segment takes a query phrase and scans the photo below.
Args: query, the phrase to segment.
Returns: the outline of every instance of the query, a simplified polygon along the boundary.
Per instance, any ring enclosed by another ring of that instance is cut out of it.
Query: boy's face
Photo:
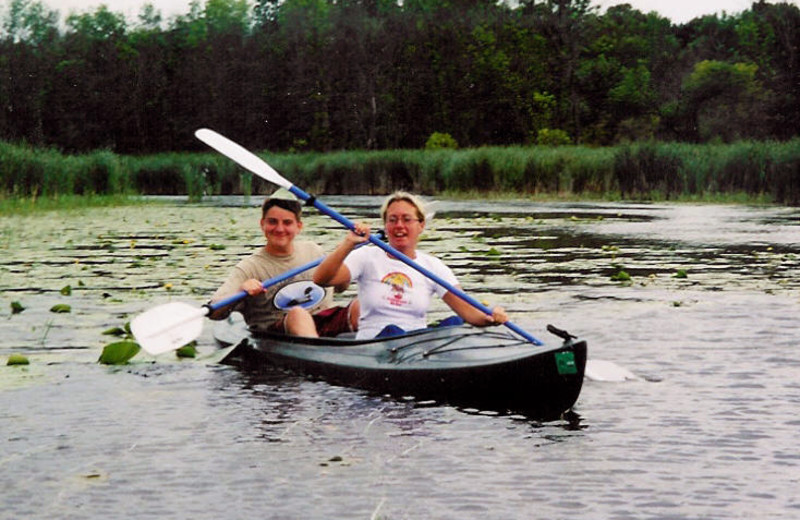
[[[262,230],[267,240],[267,249],[271,252],[288,252],[296,235],[299,234],[303,227],[302,222],[298,221],[296,215],[290,211],[273,205],[262,218],[260,224]]]

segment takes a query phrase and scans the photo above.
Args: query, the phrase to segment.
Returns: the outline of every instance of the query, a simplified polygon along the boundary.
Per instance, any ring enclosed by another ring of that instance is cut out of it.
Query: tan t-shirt
[[[309,263],[324,256],[322,248],[314,242],[297,240],[294,243],[294,253],[288,256],[277,256],[267,253],[264,247],[252,255],[241,260],[234,268],[226,281],[213,295],[211,301],[217,301],[240,292],[242,283],[246,280],[254,278],[263,281],[279,276],[287,271]],[[250,296],[226,308],[227,312],[240,311],[250,327],[261,329],[266,328],[285,315],[286,311],[279,309],[275,304],[275,297],[278,291],[287,285],[300,281],[312,279],[314,269],[310,269],[269,288],[263,293],[254,297]],[[308,309],[312,314],[333,306],[333,289],[327,288],[323,299],[316,305]]]

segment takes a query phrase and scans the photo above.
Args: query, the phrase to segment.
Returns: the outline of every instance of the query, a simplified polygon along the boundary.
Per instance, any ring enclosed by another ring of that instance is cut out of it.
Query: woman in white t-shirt
[[[500,325],[508,319],[503,307],[495,307],[491,316],[485,314],[410,266],[374,246],[363,247],[354,251],[358,244],[367,241],[371,229],[364,223],[355,223],[355,232],[349,231],[344,241],[316,268],[314,282],[323,286],[345,287],[352,282],[358,283],[358,298],[360,309],[357,338],[373,338],[388,326],[398,327],[404,331],[426,328],[426,314],[434,294],[440,297],[463,320],[475,326]],[[461,289],[452,271],[440,259],[416,249],[419,238],[425,226],[425,214],[423,205],[417,197],[407,192],[395,192],[384,201],[381,212],[386,234],[390,245],[451,285]]]

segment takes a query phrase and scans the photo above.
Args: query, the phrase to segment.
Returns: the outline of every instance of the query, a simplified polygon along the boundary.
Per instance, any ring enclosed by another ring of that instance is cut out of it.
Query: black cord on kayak
[[[314,195],[310,195],[308,199],[305,200],[305,206],[314,206],[315,200],[316,202],[316,198]]]

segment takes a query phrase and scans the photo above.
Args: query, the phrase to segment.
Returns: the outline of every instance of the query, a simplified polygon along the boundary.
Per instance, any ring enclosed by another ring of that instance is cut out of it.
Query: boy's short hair
[[[301,221],[302,205],[293,194],[284,188],[281,188],[265,199],[265,200],[262,206],[262,218],[265,216],[269,209],[275,206],[284,209],[293,213],[298,221]]]

